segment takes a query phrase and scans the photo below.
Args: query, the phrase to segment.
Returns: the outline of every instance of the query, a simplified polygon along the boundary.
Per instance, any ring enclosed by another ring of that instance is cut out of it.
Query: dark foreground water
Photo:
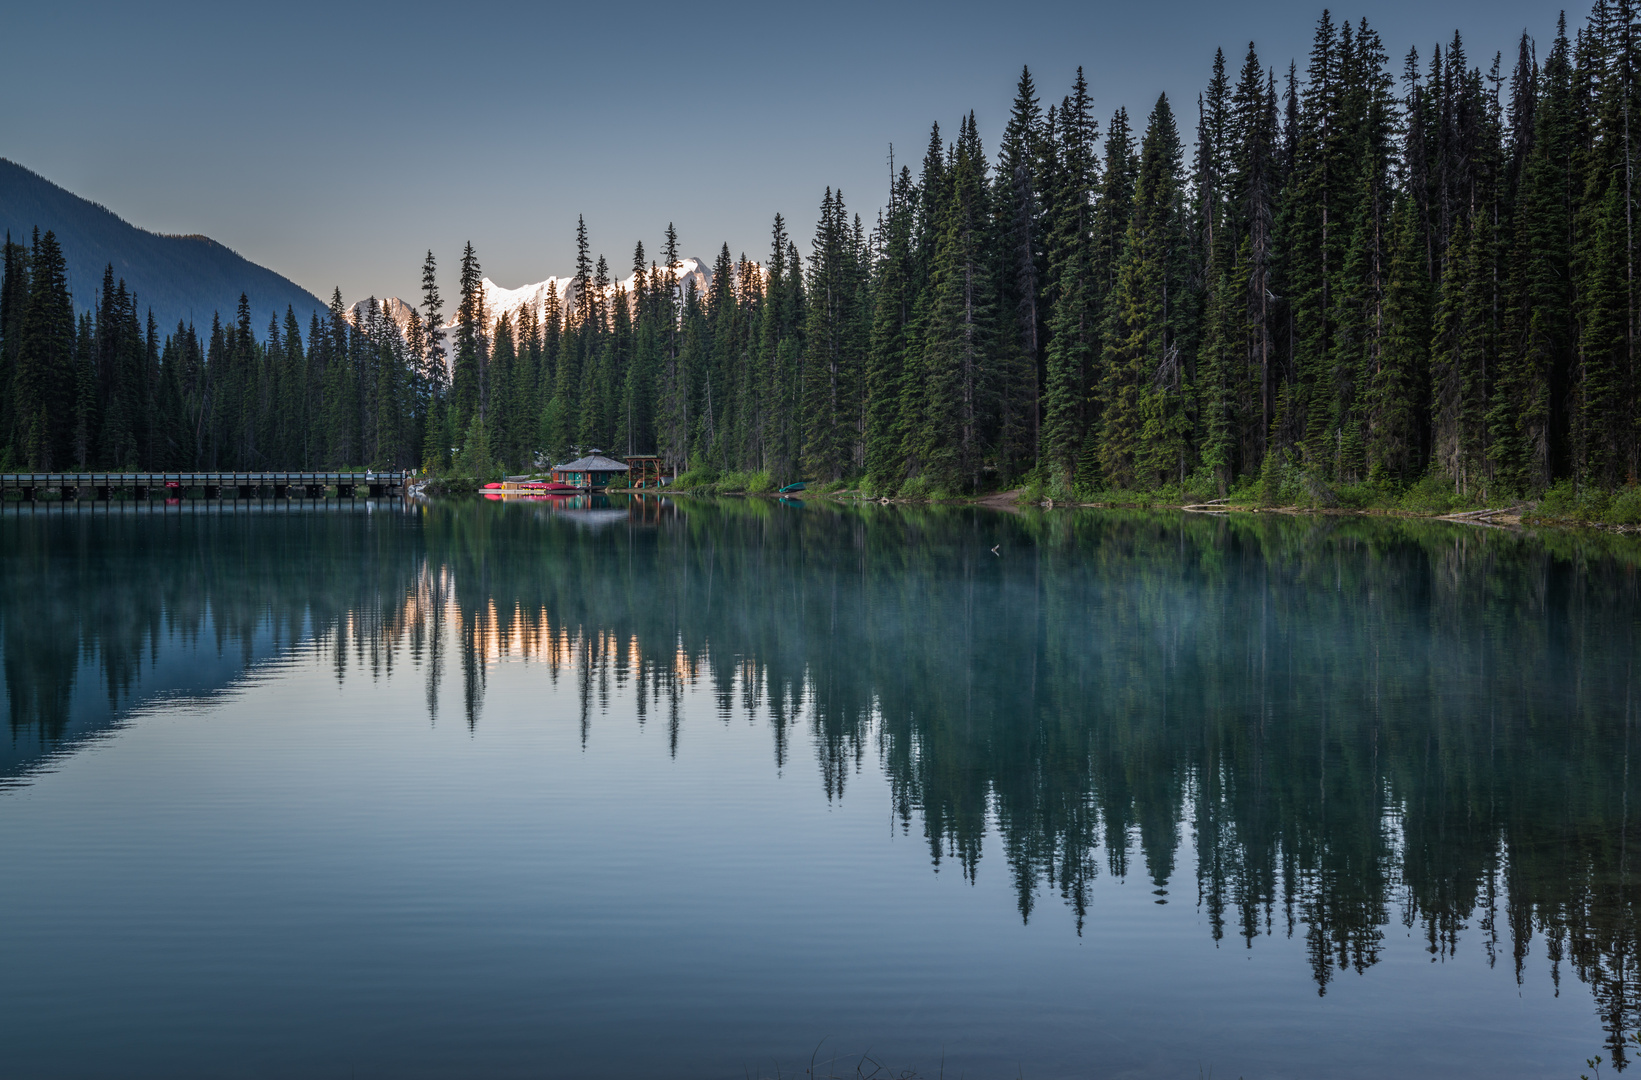
[[[496,504],[308,509],[0,510],[0,637],[8,731],[0,751],[0,1074],[22,1077],[729,1077],[853,1072],[859,1057],[946,1077],[1574,1077],[1641,1020],[1641,739],[1635,705],[1641,548],[1621,541],[1382,521],[1057,511],[1049,516],[726,501],[578,509]]]

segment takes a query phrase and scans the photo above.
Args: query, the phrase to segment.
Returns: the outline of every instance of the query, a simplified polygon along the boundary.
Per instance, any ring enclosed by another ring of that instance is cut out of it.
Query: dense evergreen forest
[[[663,455],[683,469],[761,472],[776,480],[857,478],[880,493],[963,492],[1034,480],[1057,492],[1172,488],[1205,491],[1290,482],[1399,486],[1433,478],[1464,496],[1493,499],[1538,492],[1559,481],[1609,491],[1636,478],[1641,444],[1638,259],[1631,112],[1641,104],[1641,32],[1634,0],[1602,0],[1570,35],[1564,15],[1547,50],[1524,34],[1517,57],[1472,67],[1460,38],[1395,62],[1369,23],[1320,18],[1305,68],[1267,66],[1251,44],[1239,66],[1217,53],[1196,106],[1194,146],[1188,153],[1175,104],[1160,97],[1139,124],[1121,107],[1101,126],[1081,72],[1067,95],[1045,105],[1026,70],[998,146],[988,153],[971,112],[950,142],[936,125],[917,171],[903,164],[873,221],[827,190],[807,258],[778,215],[761,264],[722,249],[705,296],[677,283],[678,239],[669,229],[658,264],[636,246],[632,291],[613,286],[608,260],[593,257],[583,223],[573,287],[514,322],[487,316],[473,247],[462,254],[460,299],[447,334],[430,253],[420,309],[397,321],[373,300],[352,313],[335,296],[329,319],[273,318],[261,334],[244,304],[229,324],[160,330],[110,271],[91,312],[76,320],[52,234],[6,245],[0,304],[0,459],[14,466],[275,467],[376,464],[483,473],[559,459],[579,447]]]

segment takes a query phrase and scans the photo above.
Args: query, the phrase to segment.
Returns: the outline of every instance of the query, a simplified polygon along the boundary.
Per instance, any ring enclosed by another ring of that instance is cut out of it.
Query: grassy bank
[[[972,494],[939,490],[920,477],[894,484],[875,483],[864,477],[810,483],[800,497],[856,502],[934,503],[1004,506],[1087,507],[1138,509],[1195,509],[1223,511],[1400,515],[1416,517],[1461,517],[1493,524],[1549,524],[1641,533],[1641,486],[1633,482],[1615,490],[1579,489],[1566,480],[1541,493],[1490,492],[1487,497],[1458,491],[1450,481],[1433,474],[1409,485],[1371,481],[1334,485],[1287,461],[1278,461],[1258,476],[1246,477],[1225,491],[1210,472],[1202,470],[1180,483],[1139,490],[1086,485],[1065,486],[1034,474],[1016,488]],[[678,476],[667,491],[679,495],[773,496],[780,488],[771,473],[698,467]],[[429,495],[469,495],[478,491],[489,477],[440,476],[428,478],[423,489]]]
[[[1566,480],[1535,496],[1495,491],[1486,498],[1457,491],[1448,480],[1431,475],[1409,485],[1369,481],[1334,486],[1294,466],[1282,464],[1260,476],[1247,478],[1223,492],[1210,474],[1200,473],[1183,483],[1142,490],[1118,489],[1079,485],[1071,489],[1032,476],[1020,488],[972,495],[935,490],[918,478],[888,487],[863,478],[810,484],[801,497],[852,501],[1168,509],[1187,508],[1222,511],[1371,514],[1423,517],[1462,517],[1494,524],[1550,524],[1601,528],[1625,532],[1641,532],[1641,485],[1632,483],[1615,490],[1578,489]],[[766,495],[776,492],[776,484],[767,472],[722,472],[699,468],[680,476],[671,489],[680,494],[719,495]]]

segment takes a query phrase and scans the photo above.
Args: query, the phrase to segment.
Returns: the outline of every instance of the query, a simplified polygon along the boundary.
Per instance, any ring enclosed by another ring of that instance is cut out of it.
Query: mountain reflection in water
[[[806,725],[827,799],[841,800],[865,755],[879,755],[900,829],[923,836],[933,863],[977,875],[988,848],[1012,881],[1023,920],[1061,900],[1068,934],[1080,934],[1098,875],[1147,876],[1160,903],[1198,904],[1214,939],[1301,936],[1318,993],[1379,961],[1387,927],[1408,926],[1436,959],[1466,944],[1521,973],[1530,950],[1544,950],[1558,984],[1568,970],[1588,986],[1617,1062],[1638,1016],[1637,890],[1627,846],[1641,818],[1641,747],[1631,746],[1641,547],[1622,539],[1348,518],[1228,517],[1100,511],[1006,514],[961,509],[790,507],[762,500],[671,501],[615,498],[578,525],[574,506],[484,503],[278,513],[0,511],[0,636],[11,745],[0,762],[0,787],[24,785],[49,757],[116,725],[157,692],[212,693],[262,657],[314,648],[342,679],[415,667],[436,711],[444,680],[460,680],[467,725],[483,725],[486,672],[499,660],[530,658],[579,695],[582,741],[605,722],[613,685],[634,688],[638,723],[662,723],[676,753],[684,689],[709,686],[724,717],[741,710],[767,723],[774,768],[793,768],[791,732]],[[166,676],[167,657],[200,657],[185,679]],[[1189,828],[1197,865],[1176,865]]]

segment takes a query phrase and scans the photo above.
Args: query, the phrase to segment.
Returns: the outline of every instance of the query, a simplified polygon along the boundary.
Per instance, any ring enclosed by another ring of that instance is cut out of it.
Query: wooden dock
[[[110,501],[123,498],[141,500],[158,498],[223,500],[306,499],[339,498],[381,497],[402,494],[410,474],[400,471],[358,473],[324,471],[278,472],[100,472],[0,473],[0,498],[36,501],[51,499],[66,501]]]

